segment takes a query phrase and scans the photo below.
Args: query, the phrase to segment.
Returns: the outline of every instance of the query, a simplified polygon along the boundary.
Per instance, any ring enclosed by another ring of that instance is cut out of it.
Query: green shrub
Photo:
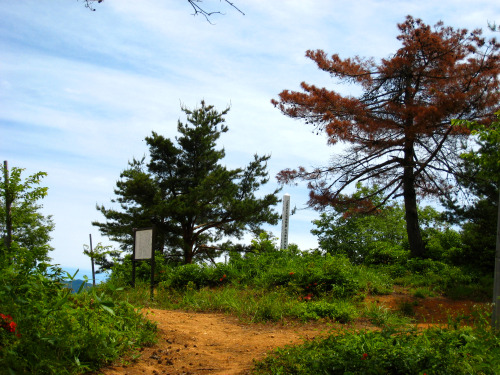
[[[4,268],[0,275],[0,310],[2,314],[10,316],[17,325],[17,330],[6,340],[2,334],[0,345],[0,372],[12,373],[73,374],[96,369],[134,348],[154,341],[156,326],[147,320],[131,305],[124,301],[114,301],[97,289],[73,295],[68,288],[63,287],[60,269],[52,273],[47,267],[42,265],[27,274],[20,274],[13,268]]]
[[[292,314],[299,318],[306,320],[316,320],[322,318],[327,318],[332,319],[341,323],[347,323],[353,321],[357,316],[357,309],[351,302],[339,300],[334,302],[318,301],[303,302],[294,306],[292,310]]]
[[[414,330],[399,332],[387,330],[380,332],[368,332],[346,331],[341,334],[331,336],[323,340],[315,340],[296,347],[287,347],[278,349],[264,360],[256,363],[253,373],[258,374],[413,374],[448,374],[452,375],[471,374],[498,374],[500,370],[500,338],[485,328],[461,328],[459,329],[432,329],[421,332]]]

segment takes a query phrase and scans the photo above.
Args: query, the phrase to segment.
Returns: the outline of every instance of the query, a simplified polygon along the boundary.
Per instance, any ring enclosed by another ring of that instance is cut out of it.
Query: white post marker
[[[288,236],[289,228],[290,206],[290,195],[288,194],[284,194],[283,199],[282,223],[281,240],[281,244],[280,249],[282,250],[288,248]]]

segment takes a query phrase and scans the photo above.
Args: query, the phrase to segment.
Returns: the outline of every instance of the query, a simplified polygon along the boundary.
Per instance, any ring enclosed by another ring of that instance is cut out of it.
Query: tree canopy
[[[457,151],[460,139],[467,136],[468,131],[452,126],[451,119],[461,119],[491,123],[500,98],[499,84],[500,62],[498,52],[500,45],[495,39],[485,40],[480,30],[468,31],[444,26],[441,22],[432,28],[421,21],[408,16],[404,23],[398,25],[401,34],[396,38],[403,44],[393,55],[377,64],[374,60],[358,57],[343,59],[336,54],[329,57],[323,50],[307,51],[306,56],[313,60],[320,69],[343,82],[360,85],[363,93],[358,97],[346,96],[337,92],[305,83],[300,84],[304,92],[284,90],[271,102],[287,116],[302,120],[327,134],[329,144],[343,142],[350,146],[345,154],[335,155],[329,165],[308,171],[304,167],[282,170],[277,177],[283,184],[302,179],[308,181],[310,192],[309,204],[319,209],[344,203],[342,193],[356,182],[371,182],[379,185],[379,190],[358,199],[359,205],[374,209],[368,202],[376,194],[382,193],[384,197],[381,204],[392,198],[403,197],[407,230],[411,254],[415,256],[424,256],[425,248],[420,229],[417,208],[417,196],[441,195],[452,186],[449,179],[455,173],[459,159]]]
[[[173,141],[154,132],[145,140],[149,147],[150,160],[147,166],[144,159],[130,161],[129,168],[122,172],[115,191],[117,198],[111,201],[120,204],[122,210],[106,209],[103,205],[96,208],[107,218],[105,223],[94,222],[101,232],[121,244],[123,250],[131,250],[133,228],[157,226],[157,249],[172,259],[190,263],[197,259],[213,259],[226,247],[221,241],[225,238],[241,238],[246,231],[260,232],[262,223],[276,224],[279,216],[272,208],[278,201],[277,194],[279,189],[258,198],[255,194],[260,187],[268,182],[267,163],[270,157],[254,155],[254,159],[244,168],[229,169],[221,163],[225,155],[224,149],[216,149],[219,136],[228,131],[224,118],[229,109],[219,112],[202,101],[201,107],[194,110],[182,109],[187,116],[187,123],[178,122],[179,137]]]
[[[51,217],[42,215],[39,210],[43,207],[37,202],[47,195],[47,188],[39,186],[42,178],[46,176],[46,172],[38,172],[23,180],[22,175],[23,169],[15,167],[10,170],[4,164],[0,178],[0,232],[2,239],[0,246],[0,266],[13,264],[28,269],[33,268],[37,263],[49,260],[48,253],[53,248],[49,245],[50,233],[54,227]]]

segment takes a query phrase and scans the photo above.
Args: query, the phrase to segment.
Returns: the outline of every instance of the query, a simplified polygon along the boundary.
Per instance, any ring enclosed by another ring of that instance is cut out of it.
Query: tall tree
[[[28,269],[33,268],[37,263],[49,260],[48,253],[53,248],[49,245],[50,233],[54,227],[51,216],[44,216],[39,210],[43,207],[37,202],[46,196],[48,188],[39,186],[41,179],[47,174],[39,171],[23,180],[22,175],[23,169],[15,167],[9,170],[5,162],[0,179],[0,234],[2,238],[0,245],[0,266],[13,264]]]
[[[216,144],[221,134],[228,131],[224,117],[229,109],[219,112],[202,101],[201,107],[192,111],[182,107],[187,116],[187,124],[178,122],[179,137],[174,142],[154,132],[146,139],[150,153],[150,162],[146,165],[143,159],[130,161],[129,168],[122,173],[114,193],[119,197],[112,201],[121,204],[121,211],[100,206],[96,207],[107,219],[106,223],[93,222],[103,234],[122,244],[122,249],[130,250],[132,242],[132,228],[154,224],[157,228],[158,238],[157,249],[163,252],[167,257],[180,258],[187,264],[201,258],[213,259],[225,246],[219,242],[226,237],[240,238],[247,230],[259,232],[261,223],[276,224],[279,216],[272,208],[278,201],[278,189],[259,198],[255,194],[260,187],[268,182],[267,165],[270,156],[255,156],[246,168],[229,169],[221,163],[225,155],[224,149],[216,149]]]
[[[278,178],[283,184],[299,179],[309,181],[311,206],[318,208],[342,203],[342,192],[357,181],[371,181],[380,187],[377,193],[384,193],[382,204],[390,198],[402,196],[404,200],[406,227],[412,256],[424,256],[425,248],[420,229],[417,208],[417,196],[439,195],[450,187],[449,176],[455,172],[458,156],[456,152],[458,141],[467,134],[451,124],[452,119],[476,120],[486,123],[491,121],[500,97],[498,76],[500,72],[499,45],[495,39],[486,42],[479,30],[454,29],[439,23],[432,28],[421,21],[408,16],[405,22],[398,25],[401,33],[397,38],[403,45],[394,55],[377,63],[372,59],[355,58],[341,59],[336,53],[329,58],[322,50],[307,51],[306,56],[315,61],[319,68],[342,81],[361,85],[363,93],[358,97],[347,96],[302,82],[301,86],[304,92],[282,91],[278,100],[271,100],[285,115],[302,120],[327,134],[329,145],[340,141],[352,145],[345,154],[334,157],[330,165],[309,171],[302,167],[293,170],[287,169],[279,173]],[[370,194],[359,199],[371,199]]]

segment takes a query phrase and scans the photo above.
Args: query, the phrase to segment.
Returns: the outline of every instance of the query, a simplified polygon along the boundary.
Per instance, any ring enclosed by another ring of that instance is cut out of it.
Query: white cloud
[[[180,106],[194,107],[203,99],[221,109],[231,103],[231,110],[227,118],[230,131],[221,139],[232,167],[248,163],[254,153],[273,154],[268,166],[273,177],[282,168],[325,164],[335,149],[327,146],[324,137],[313,135],[312,128],[284,116],[269,103],[282,89],[299,90],[301,80],[346,92],[352,88],[338,86],[303,55],[307,49],[323,49],[329,54],[387,57],[398,47],[396,26],[409,13],[432,25],[442,19],[448,26],[469,28],[486,27],[486,21],[500,20],[500,9],[493,1],[371,1],[286,0],[282,2],[259,0],[248,2],[234,1],[247,15],[242,15],[223,2],[204,0],[207,8],[217,7],[226,14],[213,16],[214,25],[210,25],[201,17],[193,17],[188,2],[168,0],[106,0],[92,13],[76,0],[52,0],[48,2],[30,0],[21,2],[0,2],[0,46],[2,53],[0,64],[0,124],[2,157],[13,166],[26,167],[30,173],[43,169],[49,173],[46,183],[50,188],[44,211],[54,215],[56,222],[53,244],[57,250],[52,254],[57,264],[87,268],[88,261],[81,253],[82,245],[88,242],[88,234],[92,232],[96,242],[105,241],[89,223],[100,218],[95,203],[108,204],[120,173],[132,157],[141,157],[147,150],[143,139],[153,130],[170,137],[175,136],[177,119],[184,119]],[[292,217],[290,241],[304,248],[315,247],[315,238],[309,234],[310,222],[318,215],[308,209]],[[302,208],[307,200],[307,190],[301,186],[283,189],[292,194],[292,204]],[[278,226],[273,232],[279,236]]]

